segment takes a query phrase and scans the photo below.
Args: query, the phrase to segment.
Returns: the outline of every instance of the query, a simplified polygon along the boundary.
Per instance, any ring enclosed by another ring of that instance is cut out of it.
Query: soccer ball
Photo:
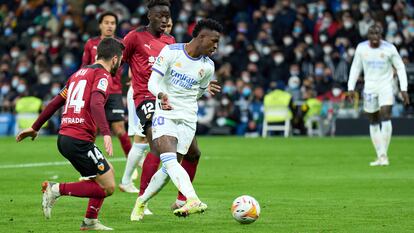
[[[240,223],[243,224],[248,224],[252,223],[257,220],[260,214],[260,206],[256,199],[252,197],[247,195],[242,195],[244,196],[237,197],[233,202],[231,209],[232,214],[234,219]]]

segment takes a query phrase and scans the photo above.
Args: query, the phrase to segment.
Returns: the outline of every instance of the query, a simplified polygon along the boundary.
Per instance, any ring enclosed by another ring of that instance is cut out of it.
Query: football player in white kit
[[[391,110],[394,103],[393,86],[394,69],[395,69],[399,80],[401,94],[405,105],[409,105],[409,97],[407,93],[407,77],[404,64],[395,46],[387,41],[382,40],[382,27],[377,24],[370,26],[368,33],[368,40],[358,44],[352,64],[348,84],[349,95],[353,100],[355,86],[362,69],[364,73],[364,88],[363,92],[364,104],[364,110],[367,114],[370,122],[370,135],[377,154],[377,159],[369,164],[372,166],[385,166],[389,165],[388,155],[387,153],[392,134],[391,115]]]
[[[186,216],[190,214],[204,212],[208,206],[200,201],[186,172],[177,160],[177,153],[186,154],[195,135],[198,109],[197,99],[205,93],[214,73],[214,63],[209,57],[217,48],[222,27],[216,20],[207,19],[198,21],[193,31],[193,38],[188,44],[174,44],[165,46],[161,52],[152,68],[152,73],[147,87],[157,98],[156,108],[152,123],[153,138],[162,162],[162,166],[152,178],[144,194],[138,197],[131,215],[131,220],[139,220],[143,218],[145,204],[171,179],[174,184],[187,199],[185,205],[173,211],[176,216]]]

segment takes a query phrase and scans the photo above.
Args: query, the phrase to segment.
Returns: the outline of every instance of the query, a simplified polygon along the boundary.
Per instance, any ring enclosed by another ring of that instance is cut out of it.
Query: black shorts
[[[110,167],[107,161],[101,152],[94,143],[81,140],[67,136],[58,134],[57,144],[59,152],[67,159],[70,161],[70,162],[81,175],[83,177],[94,177],[98,174],[102,175],[108,171]]]
[[[152,120],[155,110],[155,100],[144,100],[136,109],[136,113],[140,121],[143,131],[144,134],[146,134],[147,129],[152,126]]]
[[[124,121],[124,116],[125,112],[123,103],[122,98],[122,94],[110,94],[107,101],[105,105],[105,109],[106,117],[109,122]]]

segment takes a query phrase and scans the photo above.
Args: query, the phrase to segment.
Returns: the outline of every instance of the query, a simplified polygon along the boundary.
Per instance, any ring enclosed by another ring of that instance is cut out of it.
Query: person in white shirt
[[[200,201],[186,172],[177,160],[177,153],[185,155],[188,150],[195,135],[197,119],[197,100],[205,93],[214,74],[214,63],[209,57],[216,51],[218,44],[222,27],[216,20],[206,19],[198,22],[193,31],[193,38],[188,44],[173,44],[165,46],[158,57],[152,68],[152,73],[148,85],[149,91],[157,97],[156,109],[152,122],[152,128],[153,140],[159,152],[163,167],[155,173],[143,195],[138,197],[131,215],[131,220],[138,221],[144,217],[145,204],[171,179],[174,184],[187,199],[185,205],[173,211],[174,215],[186,217],[190,214],[204,212],[208,206]]]
[[[392,134],[391,113],[392,105],[394,104],[393,85],[394,70],[395,68],[399,81],[401,94],[405,105],[409,105],[409,97],[407,93],[407,77],[404,64],[395,46],[387,41],[382,40],[382,27],[376,23],[368,29],[368,40],[358,44],[352,64],[348,84],[349,95],[353,100],[355,93],[355,86],[362,69],[364,73],[364,82],[365,84],[363,92],[364,104],[364,110],[368,116],[370,124],[370,135],[377,154],[377,159],[369,164],[372,166],[385,166],[389,165],[388,155],[387,153]]]

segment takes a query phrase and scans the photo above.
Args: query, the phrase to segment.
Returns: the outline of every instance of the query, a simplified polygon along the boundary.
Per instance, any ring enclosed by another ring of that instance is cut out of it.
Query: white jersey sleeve
[[[400,86],[400,90],[403,91],[407,91],[407,87],[408,85],[407,80],[407,76],[404,63],[403,62],[395,46],[393,46],[391,54],[391,61],[394,68],[396,69],[399,80]]]
[[[168,45],[166,45],[161,51],[155,62],[152,67],[152,70],[158,73],[163,77],[169,68],[173,60],[174,54],[170,49]]]
[[[355,52],[351,67],[348,83],[348,91],[354,91],[356,83],[360,74],[361,74],[362,66],[361,51],[361,47],[359,46],[357,46],[356,52]]]
[[[213,64],[210,69],[207,70],[206,73],[205,77],[200,81],[199,94],[198,92],[197,98],[199,98],[206,92],[211,80],[212,80],[213,77],[215,72],[214,63]]]

